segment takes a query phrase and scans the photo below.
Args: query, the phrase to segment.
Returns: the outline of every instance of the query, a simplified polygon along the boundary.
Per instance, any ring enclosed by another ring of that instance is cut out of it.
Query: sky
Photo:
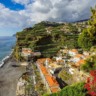
[[[76,21],[90,18],[91,13],[90,11],[90,7],[94,7],[96,4],[96,0],[0,0],[0,36],[11,36],[11,35],[24,29],[24,28],[31,27],[35,24],[42,21],[47,21],[64,22],[72,22]]]

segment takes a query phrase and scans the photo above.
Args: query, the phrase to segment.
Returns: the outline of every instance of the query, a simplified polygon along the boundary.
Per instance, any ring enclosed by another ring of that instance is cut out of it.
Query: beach
[[[17,83],[19,79],[22,75],[22,74],[26,72],[26,67],[21,66],[17,63],[19,62],[17,62],[11,58],[10,57],[0,69],[0,96],[16,96],[16,93]],[[17,66],[14,66],[15,65]]]

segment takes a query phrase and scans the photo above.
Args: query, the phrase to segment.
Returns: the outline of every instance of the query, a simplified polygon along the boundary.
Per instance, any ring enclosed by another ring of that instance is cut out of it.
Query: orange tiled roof
[[[77,66],[79,66],[85,63],[85,60],[81,60],[77,62],[76,65]]]
[[[36,61],[43,64],[46,60],[46,59],[50,62],[53,61],[49,58],[42,58],[43,59],[39,59]]]
[[[43,64],[46,59],[44,58],[42,59],[38,59],[37,61],[39,64],[41,70],[43,74],[44,75],[47,82],[49,86],[52,93],[59,91],[59,85],[55,78],[49,74],[48,70],[46,68]],[[50,59],[46,58],[48,59],[46,60],[52,60]]]
[[[74,52],[78,52],[78,50],[77,49],[73,49],[70,51]]]
[[[79,58],[83,56],[84,55],[80,54],[78,54],[74,57]]]
[[[46,66],[45,68],[42,64],[38,64],[40,65],[40,68],[43,74],[45,75],[49,75],[48,70],[47,72]]]
[[[59,85],[55,78],[49,75],[44,77],[46,78],[46,79],[50,87],[52,87],[59,86]]]

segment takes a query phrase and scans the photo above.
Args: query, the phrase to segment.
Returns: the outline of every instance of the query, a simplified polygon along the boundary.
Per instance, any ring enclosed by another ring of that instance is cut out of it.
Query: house
[[[27,57],[27,56],[31,56],[32,52],[33,51],[29,48],[22,48],[22,50],[21,55]]]
[[[84,61],[86,60],[80,60],[75,64],[78,68],[79,67],[86,62]]]
[[[76,49],[71,49],[73,50],[69,50],[68,54],[71,56],[76,56],[74,55],[78,54],[78,50]]]
[[[89,56],[91,54],[89,52],[85,51],[82,53],[86,56]]]
[[[69,71],[70,74],[74,74],[74,69],[72,68],[70,68]]]
[[[41,52],[32,52],[31,48],[22,48],[21,56],[26,57],[39,56],[41,56]]]
[[[56,61],[62,60],[62,56],[57,56],[59,57],[53,57],[57,60]]]
[[[68,52],[68,50],[66,49],[61,49],[60,52],[67,54]]]
[[[76,54],[72,59],[73,62],[75,63],[81,60],[82,59],[84,59],[84,55],[80,54]]]

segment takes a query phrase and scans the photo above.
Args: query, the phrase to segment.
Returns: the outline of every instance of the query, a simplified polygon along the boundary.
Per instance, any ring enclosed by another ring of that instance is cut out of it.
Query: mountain
[[[50,57],[56,54],[58,50],[64,47],[65,46],[67,46],[69,48],[77,48],[79,47],[77,42],[78,36],[81,32],[83,29],[83,28],[87,27],[87,22],[83,22],[67,23],[59,23],[46,21],[42,21],[44,22],[41,22],[37,24],[36,24],[32,27],[24,29],[22,32],[17,32],[16,36],[17,38],[17,40],[14,52],[14,57],[19,56],[19,54],[21,50],[21,49],[26,47],[30,48],[34,51],[40,51],[44,57]]]

